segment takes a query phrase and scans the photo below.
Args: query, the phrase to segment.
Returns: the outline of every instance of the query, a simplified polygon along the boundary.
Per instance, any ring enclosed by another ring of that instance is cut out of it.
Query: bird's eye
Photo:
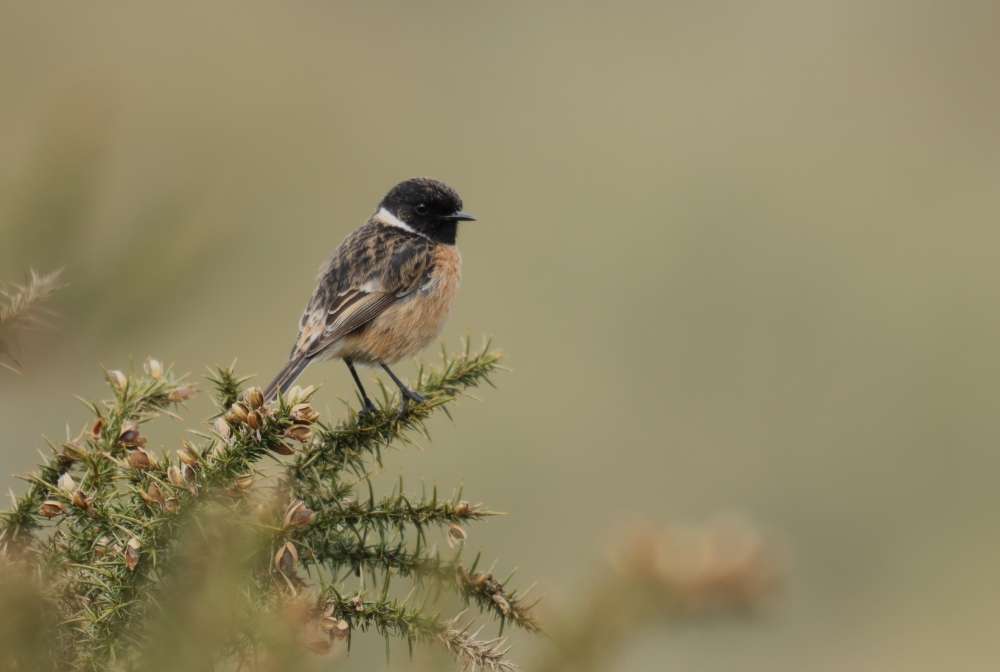
[[[423,215],[427,213],[428,207],[426,203],[419,203],[415,209],[416,213]]]

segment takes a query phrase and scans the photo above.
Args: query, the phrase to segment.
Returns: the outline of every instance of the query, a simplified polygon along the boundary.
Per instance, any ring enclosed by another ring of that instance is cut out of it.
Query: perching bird
[[[298,337],[287,364],[264,391],[268,400],[286,391],[313,360],[343,358],[356,384],[366,413],[375,410],[356,371],[355,364],[380,365],[400,389],[404,411],[408,401],[421,402],[423,398],[404,384],[387,366],[416,353],[437,337],[445,322],[459,286],[461,258],[456,246],[457,223],[476,219],[462,210],[462,200],[453,189],[439,181],[427,178],[413,178],[395,185],[382,200],[373,216],[340,244],[319,274],[317,285],[301,319]]]

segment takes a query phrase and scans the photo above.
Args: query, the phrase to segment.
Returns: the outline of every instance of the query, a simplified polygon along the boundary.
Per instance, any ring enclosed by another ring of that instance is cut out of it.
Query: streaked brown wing
[[[291,357],[301,356],[314,357],[332,344],[374,319],[393,303],[419,287],[433,267],[433,244],[423,238],[381,226],[371,229],[369,224],[351,236],[342,244],[321,276],[316,290],[300,322],[300,332]]]

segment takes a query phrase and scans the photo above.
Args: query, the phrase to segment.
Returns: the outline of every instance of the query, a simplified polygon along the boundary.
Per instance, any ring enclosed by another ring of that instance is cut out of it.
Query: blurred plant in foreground
[[[771,550],[753,529],[745,525],[717,523],[699,528],[671,528],[661,531],[646,528],[634,531],[624,542],[615,548],[612,562],[577,608],[563,611],[568,615],[561,624],[555,623],[550,627],[556,647],[532,669],[538,672],[548,672],[610,669],[609,663],[628,641],[651,627],[689,622],[707,616],[748,613],[777,588],[779,580],[778,565]]]
[[[418,497],[407,494],[401,481],[387,496],[377,497],[370,477],[381,467],[382,451],[395,441],[405,444],[431,414],[498,371],[500,355],[486,348],[445,358],[441,370],[419,373],[416,387],[426,400],[400,414],[385,387],[378,411],[326,425],[309,401],[315,390],[298,388],[266,405],[258,387],[247,388],[231,367],[214,370],[210,378],[220,410],[210,433],[196,432],[170,457],[147,450],[143,425],[173,411],[196,392],[194,387],[156,360],[148,359],[142,372],[107,371],[113,399],[89,405],[95,419],[74,438],[52,448],[53,456],[27,479],[31,485],[0,522],[1,577],[15,577],[0,629],[0,665],[5,669],[59,670],[156,669],[299,669],[304,650],[324,655],[346,647],[357,633],[372,630],[389,640],[438,643],[452,654],[463,669],[514,670],[502,639],[480,639],[469,616],[441,617],[432,607],[441,589],[449,589],[484,616],[534,632],[540,629],[522,595],[491,575],[459,561],[467,524],[493,514],[481,505],[424,492]],[[457,551],[445,558],[426,538],[431,528],[440,528]],[[409,580],[403,596],[389,586],[394,576]],[[277,462],[273,469],[261,470],[265,458]]]
[[[44,305],[56,291],[62,287],[61,276],[62,271],[58,270],[47,274],[40,274],[32,268],[24,284],[13,284],[0,288],[0,366],[18,373],[20,364],[13,353],[18,332],[44,325],[44,318],[52,314]],[[4,363],[3,357],[9,361]]]

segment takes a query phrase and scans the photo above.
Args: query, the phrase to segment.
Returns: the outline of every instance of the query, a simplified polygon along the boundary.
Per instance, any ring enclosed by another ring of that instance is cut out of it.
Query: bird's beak
[[[446,216],[445,215],[444,219],[452,221],[476,221],[476,217],[464,211],[460,211]]]

